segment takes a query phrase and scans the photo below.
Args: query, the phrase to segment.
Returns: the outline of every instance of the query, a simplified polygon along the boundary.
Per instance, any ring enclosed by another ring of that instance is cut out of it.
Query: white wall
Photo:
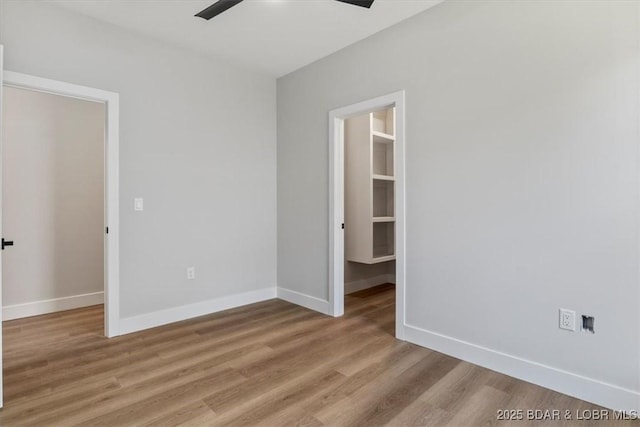
[[[43,2],[21,1],[3,1],[0,20],[0,41],[5,47],[5,69],[120,93],[120,243],[121,273],[120,282],[120,316],[127,318],[265,288],[274,288],[276,284],[276,205],[275,82],[273,78],[140,36],[132,32],[60,9]],[[134,197],[144,197],[145,211],[133,212]],[[196,266],[196,280],[186,281],[186,267]]]
[[[395,261],[384,262],[371,265],[347,261],[345,258],[344,271],[345,293],[350,293],[349,287],[361,289],[366,289],[362,286],[370,287],[389,282],[396,283],[392,279],[395,275]],[[375,283],[372,279],[380,279],[380,283]]]
[[[103,292],[104,274],[103,264],[104,208],[104,137],[105,113],[104,104],[8,87],[4,90],[3,127],[3,201],[3,236],[14,241],[16,245],[3,253],[3,303],[8,306],[99,292]]]
[[[640,403],[640,314],[638,226],[639,57],[639,2],[604,1],[539,2],[533,1],[450,1],[278,80],[278,285],[321,299],[328,299],[328,111],[398,90],[406,89],[406,246],[407,262],[406,319],[412,340],[556,389],[611,406]],[[596,317],[596,334],[571,333],[557,329],[560,306]]]

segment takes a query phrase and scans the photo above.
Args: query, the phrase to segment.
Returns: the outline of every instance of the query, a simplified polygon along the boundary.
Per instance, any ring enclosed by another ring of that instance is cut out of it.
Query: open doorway
[[[2,198],[4,235],[13,245],[3,252],[3,320],[12,320],[95,305],[102,305],[104,300],[104,160],[105,104],[15,87],[5,87],[3,103],[3,187]]]
[[[369,319],[380,323],[380,328],[394,336],[395,274],[395,218],[394,199],[395,179],[394,166],[395,144],[395,106],[379,110],[371,111],[344,120],[344,244],[345,248],[344,271],[345,314],[363,310],[366,306],[374,307]]]
[[[118,94],[13,72],[5,71],[3,78],[3,132],[4,166],[2,188],[4,194],[2,206],[5,241],[15,240],[14,247],[7,247],[2,258],[4,267],[2,289],[4,295],[2,319],[14,319],[104,303],[104,320],[100,332],[109,337],[118,335],[119,240],[118,187]]]
[[[390,323],[395,325],[395,336],[402,340],[404,335],[405,237],[404,178],[404,93],[402,91],[335,110],[330,112],[330,287],[329,294],[331,314],[339,317],[345,313],[345,303],[358,304],[358,298],[379,299],[382,304],[391,302],[396,308]]]

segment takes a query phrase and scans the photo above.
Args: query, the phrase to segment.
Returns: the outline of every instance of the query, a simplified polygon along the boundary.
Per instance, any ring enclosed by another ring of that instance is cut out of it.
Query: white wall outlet
[[[134,210],[137,211],[143,211],[144,207],[143,200],[143,198],[135,198],[134,201]]]
[[[559,309],[559,325],[560,329],[563,329],[571,331],[576,331],[576,312],[571,310],[563,309]]]
[[[190,280],[194,280],[195,278],[195,267],[192,266],[187,268],[187,279]]]

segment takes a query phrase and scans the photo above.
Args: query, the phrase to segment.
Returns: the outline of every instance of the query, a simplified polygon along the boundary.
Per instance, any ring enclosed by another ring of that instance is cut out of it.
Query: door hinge
[[[341,225],[342,230],[343,229],[345,229],[345,225],[343,222]]]
[[[105,234],[109,234],[109,227],[105,227]]]

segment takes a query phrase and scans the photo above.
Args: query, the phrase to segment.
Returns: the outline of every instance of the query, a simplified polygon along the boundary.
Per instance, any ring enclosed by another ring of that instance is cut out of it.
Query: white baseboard
[[[404,325],[405,340],[413,343],[528,382],[614,410],[635,411],[640,411],[640,392],[620,387],[511,355],[507,354],[413,326]]]
[[[183,306],[166,309],[144,314],[121,319],[119,323],[119,335],[123,335],[167,324],[213,313],[254,303],[276,298],[276,287],[266,288],[200,302]]]
[[[321,313],[329,315],[329,302],[318,298],[284,288],[278,287],[277,290],[277,298],[290,302]]]
[[[13,305],[5,306],[2,309],[2,319],[3,321],[35,316],[55,312],[85,307],[104,303],[104,292],[91,293],[38,301]]]
[[[371,288],[380,285],[387,283],[395,283],[395,274],[384,274],[377,276],[373,277],[350,282],[345,282],[344,286],[345,294],[350,294],[362,290]]]

